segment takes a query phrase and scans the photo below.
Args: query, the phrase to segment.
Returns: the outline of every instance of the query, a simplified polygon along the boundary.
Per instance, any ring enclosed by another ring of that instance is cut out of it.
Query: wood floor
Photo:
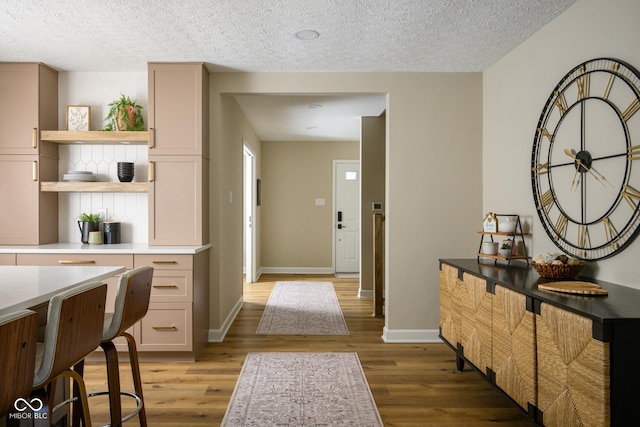
[[[456,371],[453,351],[443,344],[387,344],[380,339],[385,320],[372,317],[372,300],[357,299],[357,279],[337,279],[331,276],[266,275],[257,283],[244,285],[244,305],[223,342],[210,344],[196,363],[143,363],[141,368],[149,426],[218,426],[222,420],[247,353],[259,351],[357,352],[370,387],[385,426],[532,426],[522,411],[469,367],[462,372]],[[345,336],[259,336],[255,334],[263,310],[276,280],[320,280],[333,282],[351,335]],[[103,364],[89,363],[86,368],[85,377],[89,391],[105,389],[106,381]],[[101,398],[93,398],[90,403],[93,423],[106,423],[107,402]],[[124,389],[131,388],[130,374],[127,363],[121,363],[121,379]],[[139,425],[135,417],[124,425],[129,426]]]

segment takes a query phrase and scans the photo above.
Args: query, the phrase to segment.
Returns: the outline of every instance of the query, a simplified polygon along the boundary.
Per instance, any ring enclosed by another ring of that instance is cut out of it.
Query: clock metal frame
[[[615,255],[627,248],[640,233],[640,141],[640,72],[632,66],[620,60],[608,58],[598,58],[581,63],[568,72],[553,89],[541,113],[534,137],[531,161],[531,175],[533,198],[538,215],[547,234],[558,248],[569,255],[585,260],[604,259]]]

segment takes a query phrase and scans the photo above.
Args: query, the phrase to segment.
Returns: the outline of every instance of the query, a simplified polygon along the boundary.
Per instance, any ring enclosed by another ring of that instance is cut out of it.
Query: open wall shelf
[[[41,182],[41,186],[40,190],[43,192],[129,192],[144,193],[148,192],[148,182],[61,182]]]
[[[141,145],[145,144],[151,146],[151,131],[70,131],[42,130],[40,133],[40,140],[60,144],[73,144],[77,143],[96,144],[134,144]]]

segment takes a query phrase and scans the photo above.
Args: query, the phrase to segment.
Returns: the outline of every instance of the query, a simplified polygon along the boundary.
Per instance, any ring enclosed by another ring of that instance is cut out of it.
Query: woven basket
[[[576,277],[581,271],[585,265],[583,262],[576,264],[564,264],[560,265],[548,264],[539,264],[531,261],[531,264],[541,277],[552,279],[570,279]]]

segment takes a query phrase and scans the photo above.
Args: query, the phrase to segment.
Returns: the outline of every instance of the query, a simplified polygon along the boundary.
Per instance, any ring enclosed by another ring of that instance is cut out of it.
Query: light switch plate
[[[100,208],[98,210],[100,217],[101,221],[107,221],[108,219],[108,208]]]
[[[315,201],[315,205],[318,206],[324,206],[325,204],[325,199],[323,198],[316,198]]]

